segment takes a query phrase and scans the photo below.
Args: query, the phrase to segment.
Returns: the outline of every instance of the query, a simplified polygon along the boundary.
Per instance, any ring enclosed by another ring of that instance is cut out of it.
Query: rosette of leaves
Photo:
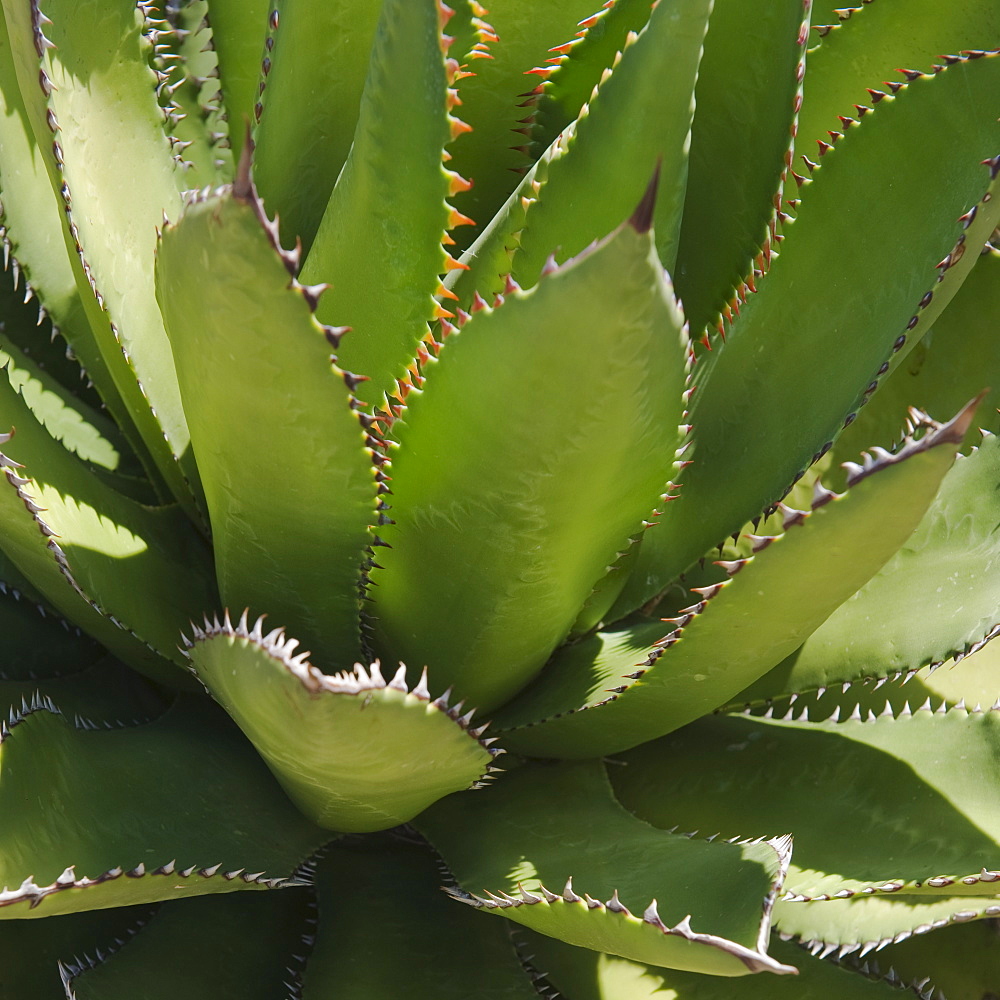
[[[54,998],[456,997],[879,999],[912,988],[918,995],[980,1000],[996,993],[1000,888],[1000,673],[986,644],[1000,629],[1000,448],[993,387],[999,380],[1000,256],[989,244],[1000,221],[1000,14],[992,1],[868,0],[856,9],[782,0],[496,0],[488,13],[473,0],[2,0],[0,31],[0,221],[6,268],[0,290],[0,622],[0,980],[2,996]]]

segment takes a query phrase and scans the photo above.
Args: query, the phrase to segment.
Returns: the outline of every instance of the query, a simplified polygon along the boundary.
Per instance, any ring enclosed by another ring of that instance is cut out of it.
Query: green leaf
[[[209,0],[208,17],[211,30],[211,44],[217,56],[222,99],[231,134],[240,136],[245,122],[251,121],[262,75],[262,59],[266,56],[265,41],[268,34],[268,16],[271,6],[269,0]]]
[[[117,427],[109,418],[78,398],[18,348],[9,336],[19,317],[8,317],[0,330],[0,368],[6,369],[6,376],[13,388],[19,392],[35,416],[53,437],[84,460],[109,470],[115,470],[133,465],[131,451]]]
[[[357,389],[360,398],[383,408],[410,366],[421,341],[430,338],[429,323],[440,311],[434,296],[447,259],[441,244],[452,212],[445,200],[462,179],[442,167],[442,153],[460,122],[449,114],[451,88],[457,68],[441,26],[439,0],[386,0],[378,26],[354,141],[325,211],[302,274],[302,281],[331,283],[318,306],[319,319],[353,329],[339,347],[338,360],[343,367],[369,376]]]
[[[0,678],[7,681],[35,682],[39,679],[86,668],[96,662],[103,652],[100,646],[35,599],[34,595],[21,592],[19,576],[4,558],[0,556],[0,635],[2,639],[2,652],[0,656]]]
[[[514,951],[506,927],[455,905],[440,892],[441,874],[433,856],[422,846],[385,838],[350,839],[331,848],[319,862],[315,880],[321,917],[315,946],[302,980],[302,1000],[316,1000],[336,995],[374,998],[404,996],[419,1000],[536,1000],[538,996]]]
[[[749,677],[759,677],[790,653],[889,559],[908,538],[933,500],[974,412],[969,406],[951,422],[910,443],[895,456],[887,455],[856,470],[851,489],[840,497],[819,488],[811,513],[786,509],[786,534],[753,538],[756,556],[724,565],[738,578],[694,593],[700,601],[661,623],[646,621],[599,634],[559,651],[533,688],[498,713],[496,721],[510,747],[521,753],[548,756],[588,757],[622,750],[685,725],[733,698]]]
[[[619,616],[641,605],[721,540],[774,503],[854,418],[881,378],[934,321],[957,290],[1000,218],[1000,161],[980,162],[1000,149],[1000,58],[966,59],[931,77],[919,77],[883,100],[829,152],[804,192],[796,221],[785,229],[781,250],[728,331],[726,345],[700,356],[694,377],[699,389],[693,397],[694,463],[685,473],[683,494],[659,529],[645,537],[634,574],[617,607]]]
[[[59,666],[60,672],[54,674],[55,664],[47,664],[52,676],[17,678],[0,678],[0,717],[6,718],[9,711],[22,712],[38,696],[53,700],[67,718],[87,720],[99,719],[121,725],[131,725],[148,721],[160,715],[169,704],[169,698],[138,674],[108,654],[89,663],[81,657],[93,644],[84,639],[76,638],[83,650],[76,653],[76,660],[68,656]],[[19,664],[13,664],[14,670],[5,669],[3,673],[25,673],[23,667],[18,671]],[[4,660],[9,655],[5,649]]]
[[[287,890],[275,893],[242,893],[177,901],[162,906],[134,926],[126,939],[98,941],[99,949],[63,957],[60,970],[71,1000],[116,1000],[122,996],[137,1000],[216,1000],[221,997],[239,997],[243,1000],[267,1000],[288,995],[289,983],[301,969],[300,953],[308,948],[305,941],[315,921],[312,895],[302,890]]]
[[[776,926],[784,932],[841,943],[872,940],[862,930],[868,909],[847,902],[902,901],[915,907],[922,897],[942,897],[953,913],[969,907],[982,912],[999,903],[997,860],[1000,807],[992,762],[1000,745],[1000,710],[972,713],[957,708],[942,714],[906,709],[900,716],[818,722],[800,719],[708,718],[664,739],[629,752],[610,774],[622,803],[648,822],[726,837],[738,831],[760,836],[779,828],[791,831],[796,846],[776,915]],[[881,937],[913,929],[922,921],[908,923],[910,910],[873,906],[871,912],[902,923]],[[802,798],[800,775],[808,772],[815,794]]]
[[[407,821],[444,795],[470,787],[486,775],[495,751],[478,741],[479,731],[469,732],[470,717],[460,717],[459,708],[450,709],[446,695],[431,701],[425,673],[409,688],[403,666],[387,682],[376,663],[341,674],[325,675],[308,662],[307,653],[295,654],[298,641],[287,638],[279,628],[265,635],[260,620],[250,629],[245,617],[234,628],[228,619],[195,630],[189,653],[196,674],[238,723],[299,808],[321,827],[352,832],[378,831]]]
[[[8,36],[4,12],[0,4],[0,200],[0,241],[3,245],[5,268],[8,254],[13,255],[15,279],[19,273],[24,275],[23,299],[29,288],[39,305],[52,320],[101,389],[108,407],[119,416],[126,412],[97,346],[76,283],[63,234],[62,211],[53,191],[46,168],[46,154],[39,148],[18,83],[13,53]],[[35,114],[42,106],[43,94],[36,84],[33,93]],[[5,322],[9,322],[10,310],[4,306]]]
[[[711,978],[694,973],[662,968],[570,946],[527,930],[524,934],[524,948],[533,954],[535,963],[546,970],[546,980],[564,996],[577,1000],[900,1000],[895,984],[877,983],[828,962],[815,960],[794,945],[773,939],[770,946],[772,954],[783,962],[799,969],[796,977],[749,976],[738,980]]]
[[[44,921],[10,920],[0,922],[0,994],[9,997],[29,997],[33,1000],[65,1000],[66,996],[60,974],[59,961],[71,962],[74,955],[83,955],[116,940],[124,940],[150,915],[153,908],[149,904],[53,917]]]
[[[0,426],[16,428],[16,435],[0,434],[0,466],[6,481],[0,483],[0,521],[4,528],[2,542],[4,553],[57,611],[101,641],[108,649],[155,680],[182,687],[188,679],[167,661],[184,662],[176,646],[181,627],[216,601],[209,554],[203,540],[177,506],[150,508],[118,493],[93,474],[92,469],[50,437],[6,378],[0,378]]]
[[[488,4],[487,18],[500,41],[488,45],[486,56],[471,58],[469,68],[474,75],[460,81],[461,116],[473,129],[456,145],[450,167],[475,182],[472,189],[456,197],[456,205],[482,227],[488,225],[517,183],[517,175],[530,161],[523,148],[529,136],[511,133],[513,128],[529,126],[537,98],[538,75],[529,72],[544,65],[551,56],[550,44],[572,38],[578,23],[600,6],[600,0],[561,0],[557,3],[538,3],[533,0],[506,0]],[[471,227],[454,234],[462,246],[478,231]],[[575,119],[578,105],[570,115]]]
[[[868,677],[900,675],[972,651],[996,634],[1000,625],[996,584],[1000,550],[996,536],[1000,507],[996,486],[1000,478],[1000,439],[990,434],[970,457],[960,457],[946,476],[939,493],[911,537],[877,574],[844,604],[801,646],[766,676],[733,699],[739,704]],[[989,699],[1000,693],[999,683]]]
[[[832,451],[832,462],[854,459],[863,449],[875,444],[890,447],[899,439],[907,419],[908,407],[914,406],[932,415],[953,412],[967,400],[988,387],[992,390],[980,406],[977,418],[966,437],[965,447],[980,444],[979,427],[1000,433],[1000,343],[995,335],[1000,319],[1000,251],[992,250],[982,255],[948,307],[905,359],[884,382],[850,427],[841,435]]]
[[[338,335],[312,317],[314,291],[295,282],[255,193],[241,181],[237,193],[210,196],[189,206],[178,225],[166,227],[158,254],[157,291],[173,347],[189,426],[206,490],[220,591],[225,606],[266,611],[296,634],[330,667],[346,668],[360,656],[359,613],[370,526],[376,517],[376,439],[367,436],[342,371],[331,363],[330,347]],[[211,267],[213,281],[204,281],[205,267]],[[260,392],[261,378],[266,378],[269,392]]]
[[[615,802],[600,762],[535,764],[508,773],[488,796],[452,795],[425,812],[414,824],[441,854],[461,887],[450,891],[456,899],[571,943],[647,962],[720,976],[740,976],[759,971],[786,973],[795,971],[766,956],[770,910],[783,876],[791,843],[785,838],[764,842],[705,843],[658,831],[635,819]]]
[[[694,88],[711,4],[706,1],[661,0],[646,25],[579,117],[572,132],[559,141],[566,150],[550,162],[545,182],[529,208],[512,265],[513,276],[525,287],[535,284],[550,254],[564,262],[617,225],[637,202],[659,162],[662,180],[655,211],[656,244],[661,262],[673,271],[687,176],[688,145],[694,105]]]
[[[170,490],[193,517],[198,515],[199,486],[168,343],[153,292],[155,233],[165,214],[175,218],[181,208],[174,160],[164,130],[164,114],[158,105],[142,13],[131,0],[44,0],[44,12],[34,0],[31,6],[52,23],[39,21],[37,39],[29,6],[3,0],[22,92],[30,88],[44,101],[28,104],[32,126],[65,214],[64,234],[81,296],[103,358],[145,444]]]
[[[775,908],[775,925],[782,934],[796,937],[817,953],[857,954],[861,957],[913,935],[921,935],[947,927],[1000,916],[1000,902],[998,898],[951,897],[939,898],[911,896],[897,897],[862,896],[829,902],[778,903]]]
[[[829,141],[828,130],[843,131],[839,115],[857,117],[856,105],[870,106],[871,96],[866,87],[884,89],[886,80],[903,68],[927,72],[946,54],[995,47],[1000,36],[1000,11],[991,0],[952,0],[945,8],[933,0],[908,0],[903,29],[899,5],[885,0],[863,4],[857,0],[856,9],[843,23],[814,11],[813,22],[838,24],[809,57],[803,107],[799,119],[797,146],[807,156],[815,160],[816,140]]]
[[[752,271],[754,258],[763,247],[790,148],[804,65],[809,9],[801,0],[715,0],[695,89],[695,115],[692,127],[689,170],[675,274],[678,293],[696,338],[715,321],[742,281]]]
[[[177,182],[182,191],[218,185],[233,174],[233,160],[227,122],[223,115],[222,84],[219,78],[219,61],[213,45],[213,32],[208,22],[209,0],[187,0],[185,4],[167,9],[167,19],[155,22],[157,27],[147,34],[155,46],[154,67],[165,76],[159,89],[161,106],[167,111],[167,128],[174,147],[181,159],[182,170],[176,172]],[[236,135],[241,134],[239,117],[233,119]]]
[[[591,97],[605,70],[612,67],[618,54],[627,46],[629,33],[640,31],[650,19],[651,0],[617,0],[612,4],[606,4],[591,16],[581,20],[575,36],[562,45],[549,50],[556,53],[555,58],[547,59],[542,83],[530,100],[534,106],[533,119],[529,117],[532,146],[542,149],[548,147],[566,127],[576,120],[582,107]],[[506,38],[499,48],[506,49]]]
[[[503,701],[533,677],[570,629],[596,581],[663,496],[678,444],[688,347],[680,313],[656,257],[648,227],[648,199],[635,217],[591,251],[548,276],[530,293],[514,289],[500,308],[482,308],[446,338],[439,357],[425,363],[426,385],[409,393],[408,406],[392,429],[400,445],[391,458],[394,524],[384,535],[392,546],[378,556],[385,570],[373,572],[377,646],[385,659],[429,666],[436,681],[455,685],[460,695],[484,711]]]
[[[254,141],[256,145],[255,178],[270,213],[279,217],[283,241],[292,244],[299,238],[308,253],[320,222],[319,206],[325,206],[351,148],[375,30],[382,3],[378,0],[278,0],[271,6],[269,38],[273,40],[264,53],[263,93],[256,99]]]
[[[5,824],[0,841],[0,917],[24,918],[180,898],[190,895],[272,887],[285,883],[302,861],[330,837],[295,811],[247,743],[218,710],[201,699],[181,699],[156,722],[128,728],[75,729],[52,706],[39,701],[3,728],[0,809],[18,822]]]
[[[949,927],[931,935],[912,936],[903,942],[890,945],[868,960],[871,969],[891,970],[902,983],[929,977],[948,1000],[989,1000],[990,992],[1000,981],[1000,951],[997,947],[999,924],[994,920]]]

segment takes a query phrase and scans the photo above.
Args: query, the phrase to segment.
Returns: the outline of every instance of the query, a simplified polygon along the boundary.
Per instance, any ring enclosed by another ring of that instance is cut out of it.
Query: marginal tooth
[[[582,897],[578,896],[573,890],[572,880],[572,876],[567,879],[562,895],[563,899],[568,902],[574,902],[581,901]]]
[[[387,685],[388,688],[398,690],[404,693],[408,693],[408,688],[406,684],[406,665],[400,664],[392,679]]]
[[[612,897],[605,904],[605,905],[609,911],[628,914],[630,912],[620,901],[617,890],[614,890]]]
[[[523,901],[528,904],[532,905],[543,902],[543,897],[532,893],[525,889],[521,883],[518,883],[518,889]]]
[[[539,889],[547,903],[553,903],[561,899],[561,897],[551,892],[542,884],[540,884]]]
[[[69,866],[57,877],[56,882],[57,885],[63,886],[71,884],[75,882],[74,866]]]
[[[412,694],[424,700],[430,700],[430,694],[427,682],[427,667],[425,666],[422,671],[419,681],[412,690]]]
[[[201,869],[198,873],[201,877],[209,878],[214,876],[218,872],[221,867],[221,863],[220,863],[213,866]]]

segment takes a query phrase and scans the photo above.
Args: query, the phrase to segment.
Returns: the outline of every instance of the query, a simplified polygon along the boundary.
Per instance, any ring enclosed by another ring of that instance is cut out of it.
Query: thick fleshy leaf
[[[856,469],[849,491],[839,497],[819,487],[811,513],[786,509],[786,534],[753,538],[755,556],[724,565],[737,578],[694,593],[700,600],[674,618],[651,622],[647,620],[597,635],[560,650],[535,684],[496,717],[512,750],[533,755],[586,757],[619,751],[678,728],[729,701],[750,676],[760,677],[781,661],[897,552],[921,520],[935,496],[974,413],[969,406],[948,425],[937,425],[920,439],[909,442],[896,456],[884,455]]]
[[[149,41],[144,37],[142,11],[130,0],[32,0],[31,5],[4,0],[8,29],[22,92],[35,94],[25,105],[51,179],[64,208],[65,236],[78,287],[103,359],[151,456],[172,493],[196,517],[200,490],[170,351],[153,292],[153,267],[156,231],[164,214],[175,218],[181,208],[174,159],[164,129],[164,113],[157,102]]]
[[[748,293],[723,345],[699,358],[691,415],[694,428],[694,463],[685,473],[683,494],[659,529],[645,536],[635,571],[617,607],[621,615],[641,605],[726,536],[776,502],[854,416],[884,376],[931,324],[956,292],[1000,218],[1000,160],[979,163],[1000,150],[1000,57],[967,58],[932,77],[919,77],[883,99],[824,156],[811,184],[803,188],[800,208],[756,294]]]
[[[6,17],[0,4],[0,202],[0,241],[3,245],[4,267],[8,266],[8,255],[13,257],[14,286],[23,275],[23,286],[18,297],[25,298],[29,290],[37,298],[35,311],[43,308],[88,370],[92,379],[100,384],[108,407],[120,416],[126,412],[100,354],[80,297],[63,234],[62,213],[46,171],[45,154],[38,146],[20,90],[6,25]],[[33,94],[37,105],[41,106],[42,94],[37,88]],[[5,323],[10,321],[9,309],[4,308]]]
[[[526,148],[529,135],[510,131],[530,127],[538,94],[539,74],[530,71],[543,68],[552,55],[551,45],[571,39],[580,21],[593,15],[602,0],[569,0],[540,4],[531,0],[507,0],[489,4],[485,15],[499,40],[490,39],[479,49],[483,54],[470,60],[469,69],[473,74],[460,82],[461,117],[472,127],[472,132],[456,145],[450,166],[460,174],[475,181],[473,187],[456,197],[456,205],[482,228],[488,224],[517,184],[517,174],[530,163]],[[455,240],[464,247],[478,231],[472,227],[456,231]],[[580,106],[575,107],[571,117],[575,118]],[[649,0],[639,0],[646,3],[648,17]]]
[[[996,864],[1000,834],[1000,802],[992,764],[1000,744],[1000,710],[973,713],[954,708],[942,715],[927,710],[838,722],[728,717],[704,720],[659,742],[632,750],[610,774],[621,801],[649,823],[727,836],[739,828],[759,836],[779,828],[792,831],[796,847],[775,921],[779,930],[840,943],[871,940],[863,930],[867,913],[878,914],[883,908],[848,905],[848,901],[906,900],[906,906],[919,904],[921,897],[938,897],[957,914],[968,907],[982,913],[1000,904],[1000,874]],[[907,925],[906,908],[889,908],[883,919],[905,921],[880,937],[913,930],[921,921]],[[799,775],[807,772],[816,791],[803,805]],[[824,922],[827,929],[819,936],[812,921]]]
[[[856,954],[862,958],[895,942],[952,926],[1000,917],[1000,897],[949,897],[937,898],[908,895],[898,897],[860,896],[845,900],[793,903],[779,902],[775,908],[775,924],[781,934],[797,938],[817,954]]]
[[[679,444],[688,348],[683,321],[651,244],[648,197],[635,217],[591,251],[553,273],[527,294],[515,288],[499,308],[483,307],[447,337],[438,358],[430,358],[393,432],[400,445],[392,455],[393,525],[383,533],[391,546],[378,555],[384,570],[373,572],[377,647],[384,659],[429,667],[437,683],[455,684],[458,694],[485,711],[502,702],[534,676],[570,629],[591,589],[663,496]]]
[[[300,863],[330,837],[293,808],[252,749],[221,712],[202,699],[185,698],[155,722],[128,728],[76,729],[50,705],[37,703],[3,727],[0,807],[6,817],[17,815],[17,823],[6,823],[0,835],[0,917],[23,918],[180,898],[191,895],[284,885]]]
[[[180,189],[187,190],[218,185],[233,175],[233,154],[223,107],[218,58],[213,45],[213,33],[208,21],[209,0],[189,0],[178,7],[167,6],[166,15],[148,35],[155,44],[154,66],[165,76],[159,89],[161,104],[168,113],[167,128],[182,167],[175,175]],[[240,119],[235,118],[236,134],[240,133]]]
[[[563,996],[578,1000],[899,1000],[898,984],[871,982],[860,974],[812,958],[798,946],[772,939],[770,952],[781,961],[798,969],[796,977],[749,976],[738,980],[711,978],[694,973],[667,969],[574,947],[526,930],[522,949],[534,955],[533,962],[546,971],[545,979]]]
[[[472,786],[488,773],[494,753],[468,729],[470,718],[449,707],[445,696],[431,701],[425,674],[408,686],[404,667],[387,682],[377,664],[341,674],[325,675],[308,662],[306,653],[294,654],[298,643],[279,630],[264,635],[260,621],[251,629],[244,618],[237,626],[217,621],[195,631],[189,653],[195,672],[245,732],[300,809],[323,827],[355,833],[383,829],[405,822],[443,796]]]
[[[312,315],[314,292],[291,279],[273,228],[244,176],[233,194],[214,195],[189,206],[179,224],[165,229],[157,263],[157,291],[174,350],[186,414],[206,490],[221,597],[227,607],[271,613],[332,668],[349,667],[360,655],[359,611],[370,526],[377,516],[373,438],[366,434],[343,372],[333,365],[329,350],[337,332],[321,326]],[[259,391],[264,378],[269,392]],[[214,280],[203,280],[207,268]]]
[[[904,983],[928,976],[948,1000],[991,1000],[991,993],[1000,981],[1000,949],[997,945],[1000,934],[1000,922],[993,920],[953,926],[930,935],[913,936],[903,942],[891,945],[866,959],[847,959],[850,964],[867,964],[871,972],[886,974],[891,969],[898,980]]]
[[[689,173],[675,275],[679,295],[696,338],[714,322],[754,266],[753,262],[764,243],[790,150],[803,73],[808,24],[808,5],[799,0],[715,0],[696,86]]]
[[[640,31],[648,21],[653,3],[649,0],[616,0],[611,4],[606,4],[591,16],[580,20],[574,37],[549,51],[556,55],[546,60],[547,65],[538,69],[543,82],[530,97],[531,114],[524,124],[530,124],[531,143],[539,152],[549,146],[564,129],[577,119],[583,105],[589,101],[605,70],[613,66],[618,55],[626,46],[629,33]],[[501,48],[507,47],[503,38]]]
[[[223,104],[232,134],[239,135],[245,122],[251,120],[258,97],[259,82],[263,77],[262,60],[273,47],[273,43],[265,52],[265,39],[268,34],[268,16],[272,5],[266,0],[209,0],[208,18],[211,30],[211,44],[217,56]]]
[[[842,9],[852,6],[858,8],[840,24],[817,10],[812,22],[837,24],[810,56],[802,111],[799,120],[798,148],[809,158],[816,159],[816,141],[829,142],[829,130],[843,131],[844,125],[839,116],[858,117],[857,105],[870,106],[872,98],[867,88],[884,89],[884,82],[904,69],[928,71],[948,53],[996,47],[1000,39],[1000,11],[991,0],[951,0],[945,8],[934,0],[907,0],[904,29],[900,22],[901,10],[891,2],[859,0],[855,3],[839,5]]]
[[[278,0],[270,6],[269,32],[261,79],[263,86],[254,106],[256,156],[255,177],[270,213],[278,215],[284,242],[291,245],[299,238],[307,252],[315,236],[322,212],[351,148],[375,30],[382,4],[381,0]]]
[[[559,141],[566,150],[549,164],[546,180],[528,210],[511,269],[516,280],[526,287],[535,284],[550,254],[563,262],[611,230],[636,204],[657,164],[661,164],[661,183],[654,219],[657,249],[666,269],[673,271],[684,199],[695,84],[711,4],[705,0],[660,0],[644,29],[622,53],[622,58],[578,118],[572,132]]]
[[[140,905],[52,917],[44,921],[8,920],[0,922],[0,995],[7,997],[29,997],[33,1000],[65,1000],[66,996],[59,968],[60,961],[71,962],[73,958],[127,939],[155,909],[155,905]],[[255,894],[252,898],[261,898],[265,894]]]
[[[452,213],[445,199],[465,182],[442,165],[443,149],[463,124],[448,113],[458,95],[451,89],[462,53],[451,53],[440,14],[439,0],[386,0],[377,29],[355,139],[325,211],[302,274],[304,283],[326,282],[332,286],[321,298],[317,313],[323,321],[352,328],[339,347],[339,364],[368,378],[356,388],[359,398],[383,408],[410,366],[422,340],[429,338],[429,322],[441,312],[434,297],[447,260],[442,244]]]
[[[235,996],[245,1000],[269,1000],[286,995],[301,969],[305,938],[315,930],[315,904],[309,892],[300,889],[271,893],[245,893],[185,900],[163,905],[130,928],[129,936],[96,942],[97,948],[61,957],[60,970],[69,1000],[119,1000],[122,996],[147,1000],[216,1000]]]
[[[16,330],[18,316],[11,316],[4,310],[5,319],[0,326],[0,368],[5,368],[7,379],[22,396],[33,413],[53,437],[84,460],[109,470],[132,466],[131,451],[117,427],[108,417],[77,397],[20,349],[12,337],[21,331]],[[2,292],[0,294],[0,310],[4,305]]]
[[[184,662],[176,646],[181,628],[215,601],[210,556],[203,540],[177,507],[150,508],[117,492],[94,475],[90,467],[49,436],[5,377],[0,380],[0,426],[16,428],[16,435],[0,434],[0,466],[6,479],[0,482],[0,520],[3,524],[2,547],[7,557],[45,598],[70,621],[89,632],[115,654],[158,681],[183,686],[190,680],[167,661]]]
[[[860,412],[857,419],[840,437],[831,452],[832,461],[853,460],[860,451],[875,444],[890,448],[900,439],[911,405],[938,417],[954,411],[968,399],[988,388],[992,390],[984,399],[966,439],[966,447],[980,444],[979,428],[1000,433],[1000,343],[995,333],[1000,321],[1000,251],[992,250],[982,255],[950,304],[919,343]]]
[[[84,669],[97,661],[104,653],[98,643],[83,635],[77,627],[70,625],[30,594],[21,591],[19,576],[0,555],[0,635],[2,639],[2,652],[0,656],[0,681],[29,681]]]
[[[647,962],[721,976],[739,976],[758,971],[788,973],[794,970],[766,956],[771,906],[781,885],[791,846],[788,839],[710,844],[658,831],[635,819],[614,801],[600,762],[565,764],[533,764],[507,774],[488,796],[452,795],[423,814],[415,824],[441,854],[461,887],[449,891],[459,900],[571,943]]]
[[[302,1000],[322,1000],[337,995],[348,997],[407,997],[420,1000],[537,1000],[537,995],[512,946],[506,926],[456,905],[440,892],[441,873],[434,857],[424,846],[386,838],[351,839],[329,849],[319,862],[316,881],[320,919],[314,947],[302,980]]]
[[[68,659],[47,664],[50,676],[21,679],[0,679],[0,718],[7,718],[11,710],[16,714],[24,711],[39,696],[52,700],[66,717],[81,725],[82,721],[97,720],[115,725],[135,725],[149,721],[161,715],[171,699],[137,673],[112,657],[106,655],[90,663]],[[93,645],[84,639],[79,641],[85,652]],[[14,671],[19,664],[12,664]]]
[[[1000,510],[996,487],[1000,479],[1000,439],[990,434],[970,457],[960,457],[944,480],[941,490],[911,537],[876,576],[847,601],[797,651],[733,700],[740,704],[869,677],[886,677],[908,672],[971,651],[1000,631],[997,580],[1000,552],[996,531]]]

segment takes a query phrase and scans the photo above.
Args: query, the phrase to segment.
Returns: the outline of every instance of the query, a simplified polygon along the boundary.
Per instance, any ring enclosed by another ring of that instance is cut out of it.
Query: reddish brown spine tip
[[[637,233],[647,233],[652,227],[662,162],[662,156],[657,161],[652,177],[640,202],[628,222]]]
[[[244,115],[244,138],[232,190],[233,197],[244,202],[250,202],[256,199],[251,174],[252,157],[254,148],[251,136],[251,125],[248,117]]]

